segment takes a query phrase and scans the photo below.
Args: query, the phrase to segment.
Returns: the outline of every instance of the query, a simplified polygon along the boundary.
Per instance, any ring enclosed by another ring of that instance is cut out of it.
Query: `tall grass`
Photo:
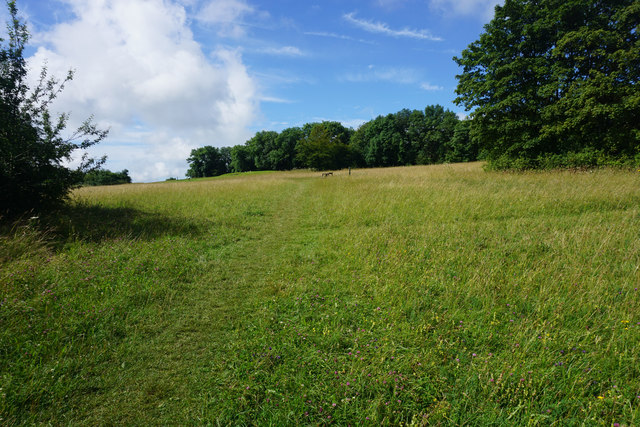
[[[344,171],[327,178],[307,172],[243,175],[196,181],[79,189],[71,207],[55,216],[5,230],[2,242],[0,285],[0,423],[291,425],[304,424],[555,424],[636,425],[640,418],[640,270],[640,174],[622,171],[498,173],[483,172],[479,163],[420,167]]]

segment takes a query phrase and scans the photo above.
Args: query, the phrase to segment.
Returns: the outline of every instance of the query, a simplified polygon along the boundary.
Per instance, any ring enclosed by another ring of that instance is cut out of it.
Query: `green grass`
[[[58,424],[371,425],[488,425],[640,425],[640,172],[604,170],[594,172],[484,173],[479,164],[419,167],[344,171],[323,179],[318,173],[294,172],[230,176],[208,180],[79,189],[71,206],[54,216],[25,221],[3,230],[0,246],[0,424]]]

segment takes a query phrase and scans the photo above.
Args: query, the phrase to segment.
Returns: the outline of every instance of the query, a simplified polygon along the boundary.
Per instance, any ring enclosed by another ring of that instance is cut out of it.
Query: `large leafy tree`
[[[236,145],[231,148],[230,153],[231,160],[230,163],[230,171],[237,172],[242,172],[251,171],[256,169],[250,149],[247,145]]]
[[[453,137],[446,143],[445,150],[444,161],[452,163],[455,162],[465,162],[477,160],[481,155],[478,149],[478,145],[474,139],[470,137],[471,120],[460,120],[455,127]]]
[[[332,121],[326,121],[321,123],[315,123],[305,124],[302,130],[304,136],[298,143],[296,147],[297,154],[296,161],[300,166],[321,170],[340,169],[349,166],[352,162],[352,157],[349,142],[353,132],[352,129],[344,127],[341,123]]]
[[[503,6],[496,7],[495,17],[485,28],[485,32],[454,60],[464,69],[459,78],[456,102],[473,111],[471,135],[477,140],[495,166],[513,166],[534,167],[542,165],[546,157],[589,152],[612,158],[638,156],[640,143],[640,91],[638,87],[640,68],[640,49],[638,29],[640,21],[640,1],[629,0],[506,0]]]
[[[432,105],[425,108],[424,119],[424,132],[420,146],[418,147],[417,162],[420,164],[425,164],[440,163],[445,161],[447,146],[452,139],[454,135],[455,128],[459,121],[455,113],[439,105]]]
[[[278,137],[278,133],[274,131],[261,131],[256,133],[254,137],[253,137],[245,143],[249,148],[253,161],[257,170],[268,170],[275,169],[273,166],[273,161],[269,154],[276,149],[276,138]]]
[[[105,138],[108,132],[100,129],[88,119],[76,131],[67,136],[63,135],[68,121],[68,114],[63,114],[53,118],[48,107],[73,76],[71,72],[61,81],[48,76],[46,68],[41,71],[39,82],[35,88],[29,88],[27,81],[27,69],[24,52],[29,35],[26,25],[19,17],[15,1],[10,1],[8,5],[10,15],[7,38],[0,38],[0,215],[18,215],[29,211],[49,208],[63,201],[73,187],[81,182],[86,172],[99,166],[105,159],[95,160],[83,155],[78,168],[72,169],[64,165],[77,150],[84,150]]]
[[[191,154],[187,161],[189,164],[189,168],[186,174],[187,177],[192,178],[211,177],[221,175],[229,172],[231,160],[230,148],[219,148],[211,146],[205,146],[191,150]]]
[[[302,129],[298,127],[286,128],[276,137],[275,144],[275,148],[269,154],[271,165],[274,170],[290,170],[297,166],[296,159],[296,147],[298,143],[304,136]]]

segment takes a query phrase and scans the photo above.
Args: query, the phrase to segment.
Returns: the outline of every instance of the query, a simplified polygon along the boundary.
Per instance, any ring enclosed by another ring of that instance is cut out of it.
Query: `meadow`
[[[484,172],[480,163],[337,171],[331,178],[305,171],[242,174],[211,179],[77,189],[69,206],[56,215],[29,219],[2,229],[0,244],[0,424],[145,425],[639,425],[640,417],[640,172],[615,170],[508,173]]]

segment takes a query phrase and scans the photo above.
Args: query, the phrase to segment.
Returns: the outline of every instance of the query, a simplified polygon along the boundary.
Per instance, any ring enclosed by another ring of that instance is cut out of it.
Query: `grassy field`
[[[267,425],[488,425],[640,425],[640,173],[606,170],[593,172],[489,173],[476,164],[359,170],[322,179],[319,173],[299,172],[240,175],[206,180],[79,189],[70,207],[55,217],[33,219],[4,229],[0,239],[0,424]]]

